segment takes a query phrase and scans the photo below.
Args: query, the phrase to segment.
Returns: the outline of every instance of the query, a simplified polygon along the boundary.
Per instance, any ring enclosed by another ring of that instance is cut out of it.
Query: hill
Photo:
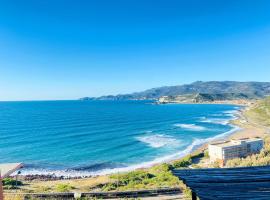
[[[223,101],[242,100],[247,100],[256,98],[252,94],[251,96],[243,93],[230,93],[214,94],[198,93],[196,94],[190,94],[171,96],[165,96],[158,98],[158,100],[157,102],[162,104],[165,103],[203,103],[210,102],[208,103],[215,102]]]
[[[270,95],[270,82],[247,82],[225,81],[214,81],[206,82],[198,81],[193,83],[189,84],[174,86],[169,86],[154,88],[140,92],[129,94],[112,95],[97,97],[85,97],[80,100],[131,100],[140,99],[138,100],[147,99],[157,99],[163,96],[173,96],[191,94],[196,94],[200,93],[209,94],[222,94],[226,93],[237,94],[244,94],[251,98],[258,98]]]

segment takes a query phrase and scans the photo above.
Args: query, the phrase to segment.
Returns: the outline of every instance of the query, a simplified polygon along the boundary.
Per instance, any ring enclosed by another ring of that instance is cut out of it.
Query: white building
[[[235,140],[218,142],[209,144],[208,148],[209,152],[210,160],[212,162],[220,162],[221,167],[222,165],[223,167],[227,160],[235,158],[245,157],[252,154],[259,153],[263,147],[264,144],[263,139],[259,138],[245,138],[243,139]]]

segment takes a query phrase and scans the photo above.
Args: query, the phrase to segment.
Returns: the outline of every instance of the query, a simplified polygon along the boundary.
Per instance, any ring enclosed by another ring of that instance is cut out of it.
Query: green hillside
[[[240,93],[232,93],[214,94],[198,93],[196,94],[191,94],[172,96],[164,96],[158,99],[158,102],[161,103],[202,103],[218,101],[233,100],[237,100],[244,99],[246,100],[256,98],[252,95],[251,95]]]
[[[256,123],[261,125],[270,127],[270,97],[267,97],[267,98],[260,101],[252,108],[246,112],[246,116],[251,120]]]

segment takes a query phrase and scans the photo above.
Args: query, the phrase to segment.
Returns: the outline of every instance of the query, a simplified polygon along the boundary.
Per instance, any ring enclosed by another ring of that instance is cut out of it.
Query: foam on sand
[[[185,129],[195,131],[202,131],[206,130],[206,128],[202,126],[200,126],[193,124],[175,124],[174,126]]]
[[[159,148],[170,145],[178,145],[179,143],[179,141],[178,141],[174,138],[172,136],[160,134],[156,134],[154,135],[150,135],[137,137],[138,140],[144,143],[145,143],[151,147],[155,148]]]

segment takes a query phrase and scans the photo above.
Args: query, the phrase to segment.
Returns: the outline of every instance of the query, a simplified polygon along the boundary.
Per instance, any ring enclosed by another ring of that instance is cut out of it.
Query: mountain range
[[[220,95],[221,94],[235,94],[232,96],[244,96],[248,98],[261,98],[270,95],[270,82],[248,82],[226,81],[212,81],[206,82],[199,81],[189,84],[180,85],[174,86],[167,86],[154,88],[139,92],[128,94],[110,95],[98,97],[84,97],[79,100],[129,100],[158,99],[164,96],[175,96],[182,95],[203,93],[204,94],[212,94],[210,95],[216,94]]]

